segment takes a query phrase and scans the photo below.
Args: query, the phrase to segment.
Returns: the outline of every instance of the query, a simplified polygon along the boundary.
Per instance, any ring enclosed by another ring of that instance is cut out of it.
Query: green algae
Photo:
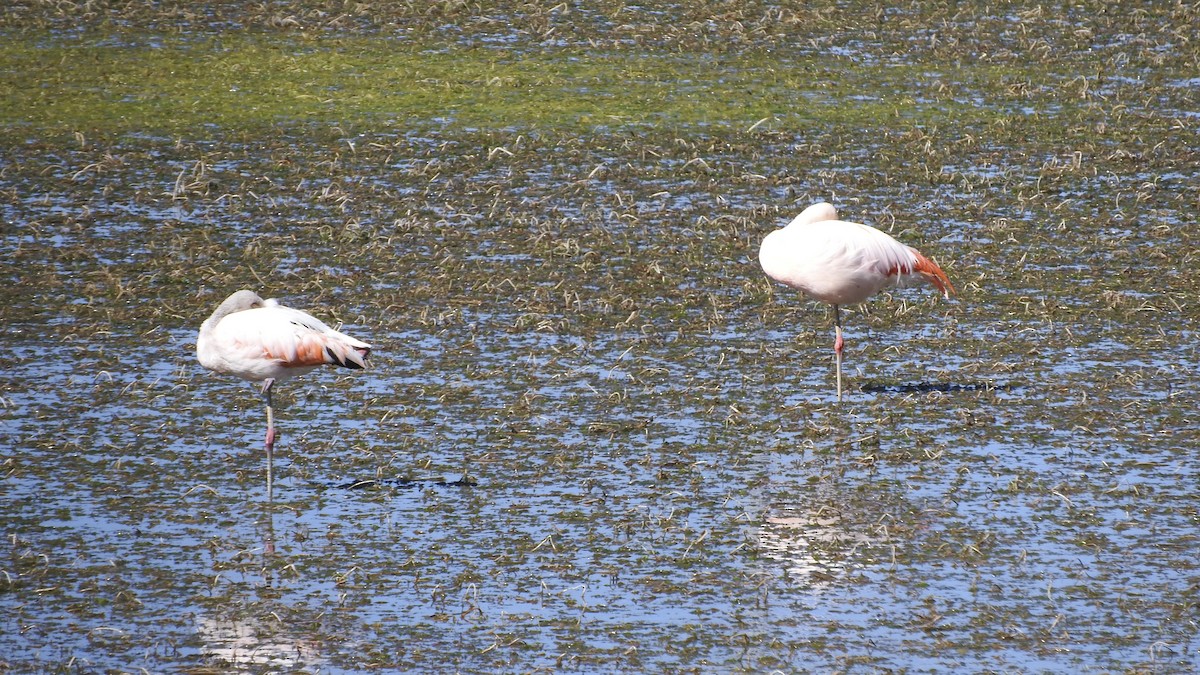
[[[204,38],[129,36],[66,39],[45,35],[0,44],[1,85],[10,93],[0,105],[0,125],[11,128],[178,135],[219,129],[230,132],[299,125],[379,125],[400,129],[454,124],[462,127],[580,129],[597,127],[704,126],[791,131],[835,125],[859,128],[904,124],[979,126],[1008,118],[1018,104],[979,106],[972,100],[994,90],[1008,91],[1010,80],[1049,79],[1053,73],[1038,65],[1021,72],[1010,66],[955,66],[952,89],[939,82],[947,76],[922,65],[859,63],[829,56],[755,52],[704,59],[688,54],[566,49],[524,50],[451,46],[443,49],[386,38],[264,36],[237,33]]]

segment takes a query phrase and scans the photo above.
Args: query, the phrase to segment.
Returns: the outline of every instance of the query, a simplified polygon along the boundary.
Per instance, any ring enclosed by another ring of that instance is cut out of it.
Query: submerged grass
[[[690,53],[659,53],[621,49],[514,49],[429,44],[389,38],[273,36],[235,33],[204,37],[81,37],[29,36],[0,43],[0,83],[9,93],[0,104],[0,126],[17,129],[177,135],[200,133],[204,130],[253,131],[280,125],[386,125],[402,129],[452,124],[464,127],[580,129],[599,127],[704,126],[795,130],[833,125],[862,129],[904,124],[981,126],[1002,122],[1030,106],[1031,90],[1054,91],[1069,76],[1043,64],[954,64],[951,70],[925,64],[897,64],[820,53],[759,50],[703,57]],[[1086,97],[1060,97],[1056,118],[1073,118],[1093,110]]]

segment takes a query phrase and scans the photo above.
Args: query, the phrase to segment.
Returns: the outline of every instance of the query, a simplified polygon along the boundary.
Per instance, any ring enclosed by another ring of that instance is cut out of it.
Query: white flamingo
[[[902,244],[887,234],[868,225],[838,220],[837,210],[825,201],[808,207],[787,225],[768,234],[760,246],[759,259],[764,272],[773,280],[800,291],[815,299],[833,305],[836,335],[834,346],[837,375],[838,401],[842,400],[842,382],[841,363],[844,344],[839,306],[861,303],[890,285],[922,280],[934,285],[947,299],[955,291],[942,268],[914,248]]]
[[[277,381],[305,373],[326,364],[362,370],[371,345],[334,330],[321,321],[302,311],[286,307],[271,299],[265,300],[250,290],[239,290],[225,299],[201,326],[196,344],[198,360],[205,368],[262,384],[261,391],[266,403],[267,425],[265,445],[268,462],[268,489],[272,483],[271,466],[276,433],[273,425],[272,388]]]

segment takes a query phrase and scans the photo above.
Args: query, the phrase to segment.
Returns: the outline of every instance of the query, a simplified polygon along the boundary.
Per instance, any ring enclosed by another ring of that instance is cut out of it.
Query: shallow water
[[[1130,48],[1129,77],[1106,79],[1105,100],[1086,110],[1021,81],[1015,96],[935,70],[984,108],[1026,105],[1034,128],[975,122],[937,131],[902,117],[870,134],[835,125],[748,133],[736,125],[558,130],[423,128],[296,129],[249,138],[208,132],[204,141],[139,135],[89,140],[37,136],[10,145],[0,178],[6,366],[0,371],[3,523],[9,552],[0,568],[0,663],[12,671],[581,671],[1189,672],[1200,668],[1195,595],[1200,587],[1200,460],[1196,452],[1196,134],[1181,103],[1186,44],[1145,49],[1171,57],[1153,79],[1132,32],[1094,41]],[[940,260],[961,293],[948,303],[918,289],[892,291],[847,314],[847,400],[834,400],[829,311],[767,282],[755,260],[760,238],[817,198],[833,199],[847,218],[874,223]],[[253,386],[205,373],[193,359],[195,330],[217,302],[241,286],[304,308],[376,346],[367,372],[317,372],[278,387],[276,485],[266,491],[262,408]],[[904,65],[906,57],[860,33],[835,40],[847,57]],[[519,42],[524,19],[479,41]],[[1085,18],[1024,17],[1034,31]],[[638,39],[603,21],[613,41],[642,46]]]

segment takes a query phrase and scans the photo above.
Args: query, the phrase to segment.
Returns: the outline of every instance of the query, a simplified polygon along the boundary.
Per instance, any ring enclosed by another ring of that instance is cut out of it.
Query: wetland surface
[[[1193,672],[1200,669],[1200,463],[1197,404],[1200,174],[1200,9],[1179,3],[1016,5],[916,3],[881,11],[867,5],[685,2],[666,5],[455,3],[382,8],[350,3],[27,4],[0,13],[0,261],[4,364],[0,371],[0,523],[0,672],[368,672]],[[895,290],[845,314],[847,399],[834,401],[831,311],[767,280],[756,259],[762,236],[820,198],[934,256],[960,291],[950,302],[922,289]],[[276,386],[276,485],[266,491],[262,404],[253,386],[204,371],[193,356],[198,324],[236,288],[279,298],[375,345],[367,372],[321,371]]]

